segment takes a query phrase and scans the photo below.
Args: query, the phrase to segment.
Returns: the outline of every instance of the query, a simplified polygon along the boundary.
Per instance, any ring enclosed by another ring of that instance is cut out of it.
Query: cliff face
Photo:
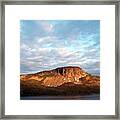
[[[53,70],[45,71],[34,74],[25,75],[21,75],[20,79],[23,80],[37,80],[42,82],[42,85],[47,86],[56,87],[61,85],[65,83],[72,82],[76,84],[81,84],[81,78],[87,77],[89,74],[80,68],[78,67],[74,67],[68,66],[70,67],[63,67],[57,68]]]
[[[93,76],[89,74],[83,70],[79,67],[67,66],[69,67],[62,67],[47,71],[44,71],[33,74],[29,74],[23,75],[20,76],[21,84],[21,95],[41,95],[50,94],[57,95],[75,94],[82,94],[95,93],[99,93],[100,91],[100,77],[98,76]],[[27,94],[26,91],[29,91]]]

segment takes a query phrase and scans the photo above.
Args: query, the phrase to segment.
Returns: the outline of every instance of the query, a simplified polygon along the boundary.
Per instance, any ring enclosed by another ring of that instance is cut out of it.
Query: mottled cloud
[[[78,66],[93,74],[99,74],[100,72],[100,44],[99,21],[97,20],[91,20],[85,21],[81,20],[73,21],[69,20],[63,21],[49,20],[51,21],[40,21],[36,20],[30,21],[22,20],[21,23],[21,44],[20,51],[21,55],[20,59],[21,67],[20,69],[21,73],[37,72],[38,71],[53,69],[57,67],[64,66]]]

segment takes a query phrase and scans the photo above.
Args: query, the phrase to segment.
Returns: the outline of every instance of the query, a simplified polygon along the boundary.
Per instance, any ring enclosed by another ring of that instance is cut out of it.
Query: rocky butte
[[[20,75],[20,95],[23,96],[45,96],[43,95],[52,96],[61,96],[84,95],[95,94],[99,94],[100,92],[100,77],[98,76],[94,76],[84,71],[82,68],[73,66],[68,66],[66,67],[60,67],[52,70],[44,71],[32,74],[30,74]]]

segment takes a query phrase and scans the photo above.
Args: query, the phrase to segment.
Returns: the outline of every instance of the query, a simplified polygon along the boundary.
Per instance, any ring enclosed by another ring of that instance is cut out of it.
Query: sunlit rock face
[[[25,75],[21,75],[20,78],[22,80],[34,80],[41,81],[41,85],[47,86],[50,87],[56,87],[61,85],[65,83],[71,82],[75,84],[80,84],[84,81],[82,80],[90,80],[90,75],[79,67],[67,66],[69,67],[62,67],[47,71],[43,71],[38,73]]]
[[[47,95],[51,96],[52,95],[59,95],[63,96],[70,95],[79,95],[96,94],[96,93],[99,94],[100,92],[100,77],[98,76],[94,76],[90,74],[89,74],[83,70],[79,67],[76,67],[69,66],[65,67],[62,67],[47,71],[44,71],[32,74],[20,75],[20,92],[21,96],[34,96]]]
[[[71,78],[72,79],[73,78],[74,80],[75,77],[79,79],[79,78],[84,77],[88,74],[79,67],[62,67],[60,68],[56,68],[55,70],[58,74],[63,76],[67,78]]]

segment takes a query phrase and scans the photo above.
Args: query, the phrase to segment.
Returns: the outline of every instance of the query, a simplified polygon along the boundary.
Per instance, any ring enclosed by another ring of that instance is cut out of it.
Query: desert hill
[[[73,66],[68,66],[66,67],[60,67],[52,70],[44,71],[32,74],[30,74],[20,75],[20,84],[21,82],[20,88],[21,96],[32,96],[49,95],[82,95],[98,93],[100,92],[100,77],[98,76],[93,76],[90,74],[84,71],[82,68]]]

